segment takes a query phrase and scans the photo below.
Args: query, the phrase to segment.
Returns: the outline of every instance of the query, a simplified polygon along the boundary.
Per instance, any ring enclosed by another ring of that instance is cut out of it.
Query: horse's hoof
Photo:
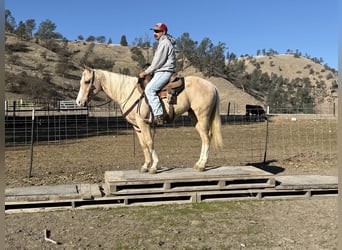
[[[150,174],[156,174],[157,173],[157,169],[155,168],[150,168],[149,171]]]
[[[201,172],[205,171],[205,167],[198,166],[197,163],[193,168],[199,172]]]
[[[197,171],[201,172],[205,171],[205,167],[200,167],[196,168]]]
[[[140,171],[140,173],[144,173],[148,172],[148,169],[146,168],[141,168]]]

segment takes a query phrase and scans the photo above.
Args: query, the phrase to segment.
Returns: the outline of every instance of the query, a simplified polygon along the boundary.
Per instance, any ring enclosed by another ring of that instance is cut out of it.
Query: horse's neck
[[[137,81],[137,79],[133,77],[105,71],[101,71],[103,79],[102,80],[102,88],[103,90],[106,94],[108,96],[115,102],[121,106],[130,96],[136,85]]]

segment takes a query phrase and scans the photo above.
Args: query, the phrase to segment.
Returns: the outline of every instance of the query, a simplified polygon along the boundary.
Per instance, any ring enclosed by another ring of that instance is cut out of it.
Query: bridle
[[[96,88],[94,82],[95,84],[95,70],[92,70],[92,78],[89,80],[85,81],[85,83],[90,85],[90,88],[88,94],[87,99],[90,100],[90,98],[93,94],[94,96],[94,91]]]
[[[92,77],[91,79],[84,82],[85,84],[89,84],[90,85],[87,99],[90,100],[90,96],[91,98],[94,94],[94,90],[96,89],[95,82],[95,71],[96,70],[92,69]],[[122,112],[123,114],[121,115],[125,118],[133,109],[143,98],[144,97],[144,93],[142,93],[138,99],[125,111],[127,112]],[[127,98],[121,104],[123,110],[128,101],[132,96],[137,87],[137,85],[134,86],[134,87]],[[109,101],[105,103],[98,106],[102,106],[112,101]]]

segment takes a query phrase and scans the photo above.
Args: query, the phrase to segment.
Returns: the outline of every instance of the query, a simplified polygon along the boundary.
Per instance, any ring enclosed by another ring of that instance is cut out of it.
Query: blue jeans
[[[163,115],[163,109],[161,104],[159,98],[156,93],[157,92],[168,82],[173,72],[156,72],[151,80],[147,85],[145,89],[145,93],[149,103],[152,109],[152,111],[155,117],[156,116]]]

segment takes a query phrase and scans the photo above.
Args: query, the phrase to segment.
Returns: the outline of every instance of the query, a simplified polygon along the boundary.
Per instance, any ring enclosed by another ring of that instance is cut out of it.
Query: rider
[[[154,38],[159,41],[158,46],[156,50],[151,64],[148,68],[143,71],[139,73],[139,77],[142,78],[149,74],[153,74],[153,78],[151,80],[147,85],[145,89],[145,94],[151,107],[153,114],[154,119],[152,120],[156,124],[163,124],[163,109],[158,96],[157,97],[157,92],[168,82],[171,76],[176,70],[176,61],[175,50],[173,46],[175,43],[175,39],[167,33],[168,29],[164,23],[158,23],[152,28],[150,29],[154,31]]]

